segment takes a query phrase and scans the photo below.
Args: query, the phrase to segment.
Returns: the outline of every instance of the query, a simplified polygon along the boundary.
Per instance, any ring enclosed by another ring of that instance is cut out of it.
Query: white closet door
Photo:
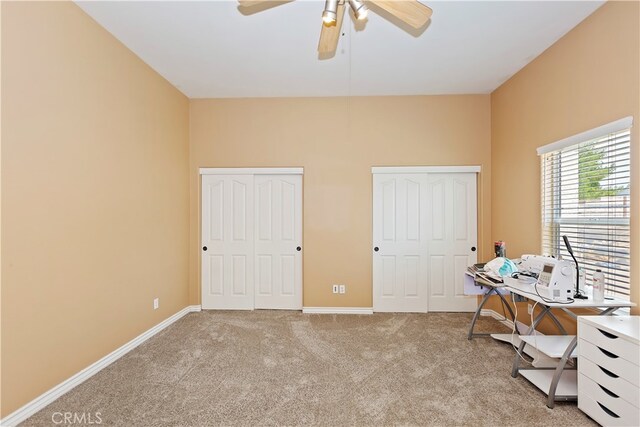
[[[202,309],[254,309],[254,294],[253,290],[254,278],[254,194],[253,175],[202,175]]]
[[[427,197],[430,205],[426,220],[429,235],[428,262],[429,311],[475,311],[477,304],[476,298],[464,295],[463,282],[465,270],[468,266],[477,262],[477,193],[475,173],[435,173],[428,175]]]
[[[427,312],[428,302],[426,269],[427,253],[426,228],[424,224],[426,216],[426,174],[374,174],[373,211],[373,309],[378,312]]]
[[[302,175],[255,175],[255,307],[261,309],[293,309],[298,310],[302,308]]]

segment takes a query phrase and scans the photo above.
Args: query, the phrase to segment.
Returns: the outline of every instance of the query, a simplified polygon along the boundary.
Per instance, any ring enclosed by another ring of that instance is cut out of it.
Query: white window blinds
[[[630,284],[630,130],[626,128],[554,150],[544,150],[541,157],[542,245],[543,253],[566,259],[571,258],[563,243],[562,235],[568,237],[580,266],[585,268],[587,283],[591,283],[593,274],[598,268],[604,273],[606,294],[628,300]]]

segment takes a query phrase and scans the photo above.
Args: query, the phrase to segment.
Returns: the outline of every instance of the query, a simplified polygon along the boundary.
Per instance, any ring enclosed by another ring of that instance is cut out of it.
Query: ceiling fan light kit
[[[362,0],[348,0],[351,7],[353,11],[354,15],[357,20],[362,20],[366,19],[368,10],[367,6],[366,6]]]
[[[338,0],[326,0],[325,7],[322,15],[322,19],[325,25],[330,26],[336,24],[337,18],[337,14]]]
[[[342,22],[346,4],[347,2],[353,11],[355,19],[360,20],[366,19],[369,10],[364,0],[325,0],[325,7],[322,14],[322,26],[318,48],[318,52],[323,55],[335,53],[340,36]],[[414,28],[418,29],[424,27],[432,14],[432,10],[428,7],[422,4],[417,0],[366,0],[393,17]],[[238,0],[241,6],[246,7],[250,7],[274,0]]]

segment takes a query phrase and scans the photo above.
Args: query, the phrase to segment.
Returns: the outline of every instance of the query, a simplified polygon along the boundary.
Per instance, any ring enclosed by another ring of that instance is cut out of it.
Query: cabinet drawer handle
[[[602,353],[611,358],[616,359],[620,356],[615,355],[615,354],[603,349],[599,347],[597,347]]]
[[[619,416],[604,406],[598,402],[597,402],[598,404],[606,413],[612,417],[616,418],[620,418]]]
[[[599,384],[598,384],[601,389],[607,394],[612,397],[617,398],[619,398],[620,397],[616,394],[612,392],[606,388]]]
[[[615,335],[605,331],[598,329],[598,331],[606,337],[612,339],[616,339],[619,337]]]
[[[597,365],[605,374],[613,378],[619,378],[619,376],[608,370],[598,365]]]

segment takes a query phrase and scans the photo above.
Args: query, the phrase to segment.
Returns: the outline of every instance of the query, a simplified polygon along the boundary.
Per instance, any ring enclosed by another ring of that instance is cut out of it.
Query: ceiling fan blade
[[[367,0],[399,19],[411,26],[417,29],[423,27],[431,17],[432,13],[432,9],[415,0]]]
[[[345,10],[345,5],[342,3],[338,5],[336,12],[337,16],[335,26],[327,26],[322,22],[322,26],[320,38],[318,46],[318,53],[325,54],[335,52],[341,32],[341,28]]]
[[[272,0],[238,0],[239,5],[241,6],[246,7],[251,7],[260,4],[272,2]]]
[[[251,15],[290,2],[294,0],[238,0],[239,5],[238,10],[244,15]]]

